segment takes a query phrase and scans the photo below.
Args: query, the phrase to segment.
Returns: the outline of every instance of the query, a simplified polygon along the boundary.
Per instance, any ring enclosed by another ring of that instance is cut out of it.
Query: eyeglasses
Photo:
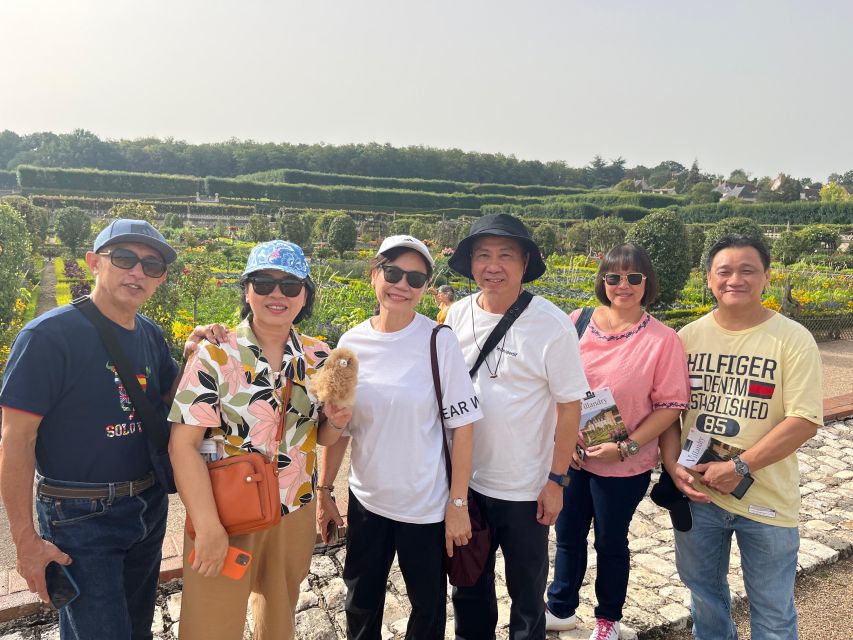
[[[147,276],[153,278],[159,278],[167,271],[167,265],[163,260],[150,256],[141,258],[131,250],[123,248],[114,248],[116,249],[98,252],[98,255],[109,256],[111,264],[121,269],[128,270],[133,269],[137,264],[141,263],[143,273]]]
[[[647,277],[646,275],[639,273],[631,273],[624,275],[613,273],[607,273],[602,278],[607,285],[616,286],[620,284],[623,279],[627,280],[628,284],[636,286],[641,284]]]
[[[291,278],[277,279],[266,277],[254,277],[247,280],[252,283],[254,291],[259,295],[265,296],[271,294],[277,285],[283,295],[290,298],[294,298],[298,296],[302,290],[305,284],[303,281],[297,280]]]
[[[417,271],[405,271],[398,267],[393,265],[383,265],[382,267],[384,278],[387,282],[392,284],[397,283],[405,276],[408,283],[411,287],[418,289],[424,286],[429,278],[427,274]]]

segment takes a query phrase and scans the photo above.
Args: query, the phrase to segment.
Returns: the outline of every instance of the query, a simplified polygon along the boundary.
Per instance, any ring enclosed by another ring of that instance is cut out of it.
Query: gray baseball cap
[[[147,221],[130,219],[117,219],[104,228],[95,239],[93,250],[96,253],[106,246],[123,242],[143,244],[152,248],[159,252],[167,264],[175,261],[177,257],[175,250],[167,243],[163,235]]]

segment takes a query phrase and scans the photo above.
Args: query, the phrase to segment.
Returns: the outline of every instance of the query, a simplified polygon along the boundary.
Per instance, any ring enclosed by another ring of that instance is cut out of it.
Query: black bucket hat
[[[478,238],[489,236],[499,236],[512,238],[519,242],[528,254],[528,263],[521,281],[525,283],[535,280],[543,275],[546,269],[539,247],[533,240],[526,226],[519,219],[507,214],[491,214],[483,216],[474,222],[468,236],[460,241],[449,261],[449,267],[462,276],[473,279],[471,268],[472,246]]]
[[[659,480],[652,489],[650,493],[650,499],[658,506],[669,511],[670,517],[674,528],[679,531],[684,532],[690,531],[692,527],[692,515],[688,498],[679,490],[666,470],[662,468]]]

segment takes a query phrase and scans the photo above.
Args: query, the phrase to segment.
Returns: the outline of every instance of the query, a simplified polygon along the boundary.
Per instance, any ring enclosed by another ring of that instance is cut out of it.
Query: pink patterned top
[[[675,331],[646,313],[635,326],[622,333],[609,333],[602,330],[591,320],[580,341],[580,351],[585,373],[591,390],[609,387],[629,432],[633,432],[652,411],[666,408],[687,409],[690,393],[686,357],[682,344]],[[654,468],[658,459],[658,448],[656,439],[643,446],[638,454],[623,461],[607,462],[588,460],[583,468],[596,475],[612,477],[625,477],[639,474]],[[571,320],[576,323],[580,310],[570,313]]]

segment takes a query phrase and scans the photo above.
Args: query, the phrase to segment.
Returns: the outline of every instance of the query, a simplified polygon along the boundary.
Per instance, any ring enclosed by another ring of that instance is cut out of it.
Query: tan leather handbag
[[[273,457],[269,461],[263,454],[256,452],[233,456],[207,464],[211,485],[220,521],[230,537],[250,533],[273,527],[281,520],[281,504],[278,479],[279,472],[277,456],[279,445],[283,436],[287,409],[292,388],[292,380],[288,377],[281,405],[281,413],[276,438],[271,450]],[[195,531],[188,514],[187,519],[187,531],[191,538],[195,538]]]

